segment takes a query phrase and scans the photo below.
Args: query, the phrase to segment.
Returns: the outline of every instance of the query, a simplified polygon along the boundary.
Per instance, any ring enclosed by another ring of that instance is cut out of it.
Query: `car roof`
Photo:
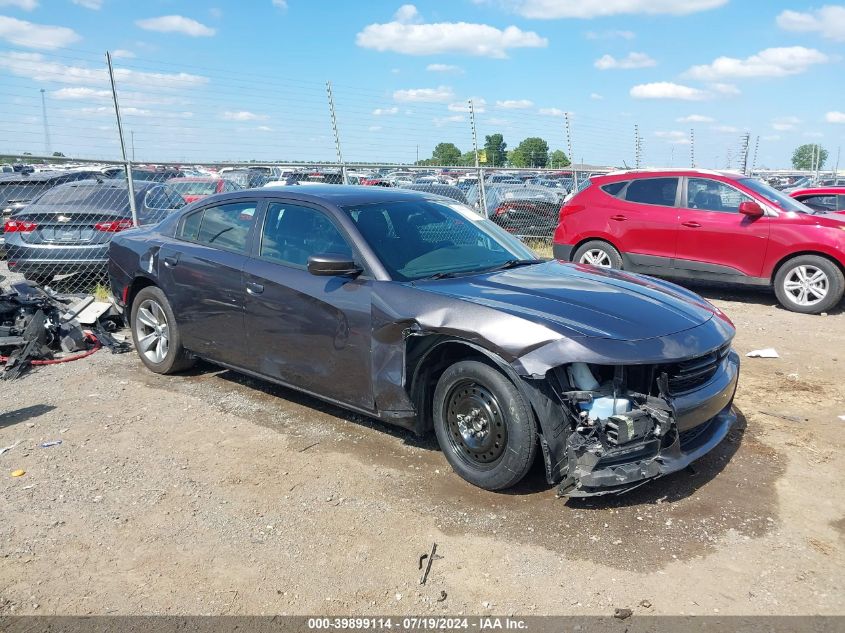
[[[789,192],[790,196],[811,194],[824,195],[824,194],[831,195],[841,195],[845,194],[845,186],[824,186],[818,187],[803,188]]]
[[[17,172],[0,174],[0,183],[11,182],[32,182],[36,183],[73,176],[80,175],[80,180],[84,180],[86,176],[92,178],[98,173],[93,171],[62,171],[60,172],[39,172],[24,174]]]
[[[613,181],[633,177],[646,177],[699,176],[717,176],[729,179],[737,180],[750,177],[740,172],[725,170],[716,170],[685,168],[661,168],[659,169],[643,169],[621,170],[595,176],[591,176],[590,179],[596,182]]]
[[[316,184],[307,187],[297,186],[275,186],[247,189],[235,192],[215,195],[212,199],[217,200],[237,199],[246,196],[261,198],[274,198],[282,194],[302,201],[325,202],[338,206],[345,206],[404,201],[431,199],[433,194],[408,189],[347,185]]]
[[[213,182],[217,181],[224,180],[221,176],[192,176],[190,177],[180,177],[172,178],[167,181],[168,183],[173,182]]]

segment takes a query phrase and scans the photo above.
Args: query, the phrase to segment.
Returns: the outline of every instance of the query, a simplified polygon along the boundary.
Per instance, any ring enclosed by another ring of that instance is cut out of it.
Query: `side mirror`
[[[362,272],[362,268],[359,266],[347,255],[332,253],[322,253],[324,254],[313,255],[308,258],[307,265],[308,272],[317,276],[349,276],[356,275]]]
[[[745,201],[740,203],[739,209],[738,209],[740,213],[750,217],[759,217],[764,215],[764,210],[757,202],[753,201]]]

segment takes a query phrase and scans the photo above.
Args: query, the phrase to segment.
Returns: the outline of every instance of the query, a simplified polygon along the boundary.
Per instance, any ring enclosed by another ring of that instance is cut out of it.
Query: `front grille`
[[[702,356],[680,362],[669,367],[667,372],[668,376],[668,384],[670,395],[676,395],[693,390],[707,383],[715,374],[721,361],[726,357],[730,349],[729,343],[716,350]]]

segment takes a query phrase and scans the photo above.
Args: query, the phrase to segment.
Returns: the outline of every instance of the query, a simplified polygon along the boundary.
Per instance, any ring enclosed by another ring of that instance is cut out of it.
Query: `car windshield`
[[[404,281],[480,272],[519,263],[536,261],[537,255],[517,239],[463,205],[443,203],[429,200],[415,200],[350,206],[344,209],[394,280]]]
[[[775,189],[769,185],[753,178],[746,178],[739,181],[744,186],[758,194],[785,211],[812,214],[815,212],[802,203],[782,192]]]
[[[182,195],[210,195],[216,193],[217,186],[217,182],[213,181],[169,181],[168,184]]]

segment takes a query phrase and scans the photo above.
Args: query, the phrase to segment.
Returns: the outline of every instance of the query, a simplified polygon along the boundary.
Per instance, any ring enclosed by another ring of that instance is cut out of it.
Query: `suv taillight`
[[[577,212],[584,210],[585,206],[578,204],[566,204],[561,207],[559,214],[559,219],[562,221],[565,215],[571,214]]]
[[[95,230],[103,232],[118,232],[124,230],[133,228],[134,225],[131,219],[123,219],[111,221],[99,222],[94,225]]]
[[[24,233],[28,233],[34,231],[37,227],[37,223],[31,221],[21,220],[7,220],[4,225],[4,232],[9,233],[17,232]]]

